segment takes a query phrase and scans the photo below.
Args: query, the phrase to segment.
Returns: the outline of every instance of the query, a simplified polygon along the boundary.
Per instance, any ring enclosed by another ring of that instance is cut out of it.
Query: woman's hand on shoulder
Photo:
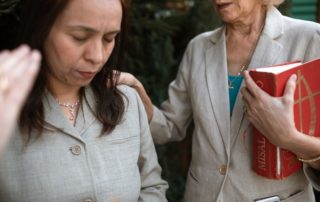
[[[122,84],[127,85],[134,88],[138,88],[142,86],[142,85],[138,79],[133,75],[129,73],[125,72],[120,72],[120,75],[118,79],[117,84]]]
[[[117,85],[127,85],[135,89],[138,93],[142,101],[146,111],[147,115],[149,121],[151,121],[153,114],[153,104],[144,87],[140,81],[133,75],[129,73],[125,72],[114,72],[120,74],[116,81],[117,83]]]

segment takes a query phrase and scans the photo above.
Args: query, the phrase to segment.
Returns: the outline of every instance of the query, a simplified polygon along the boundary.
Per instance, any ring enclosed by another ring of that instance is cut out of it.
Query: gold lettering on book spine
[[[294,103],[299,105],[299,116],[300,132],[303,132],[303,121],[302,123],[303,115],[302,104],[305,100],[309,100],[310,106],[310,122],[308,135],[314,136],[316,123],[316,108],[315,99],[314,97],[320,94],[320,92],[317,92],[313,93],[307,81],[303,75],[301,74],[301,70],[298,70],[297,74],[298,80],[297,78],[298,97],[298,99]],[[308,96],[302,97],[302,84],[305,88]]]

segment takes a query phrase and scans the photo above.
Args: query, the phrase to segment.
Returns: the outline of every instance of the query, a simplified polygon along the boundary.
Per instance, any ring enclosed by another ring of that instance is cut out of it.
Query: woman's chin
[[[232,24],[236,22],[237,20],[238,19],[234,16],[221,16],[222,21],[227,24]]]

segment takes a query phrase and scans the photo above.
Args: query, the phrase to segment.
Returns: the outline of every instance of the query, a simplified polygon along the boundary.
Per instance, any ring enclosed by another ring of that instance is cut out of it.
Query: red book
[[[266,92],[273,96],[278,97],[283,95],[286,83],[290,76],[293,74],[297,74],[297,84],[294,97],[295,101],[294,108],[294,115],[295,125],[298,130],[308,135],[315,136],[320,136],[320,58],[306,63],[292,62],[269,67],[255,69],[249,72],[254,81]],[[298,171],[302,168],[302,163],[298,161],[296,156],[292,152],[278,147],[270,143],[257,129],[253,128],[253,155],[252,168],[257,174],[271,179],[283,179]]]

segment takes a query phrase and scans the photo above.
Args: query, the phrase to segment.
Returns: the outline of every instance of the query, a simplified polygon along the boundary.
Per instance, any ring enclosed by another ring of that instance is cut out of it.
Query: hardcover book
[[[320,58],[312,61],[304,63],[298,62],[291,62],[270,67],[253,69],[249,72],[254,81],[265,91],[269,94],[276,97],[282,96],[288,79],[293,74],[297,74],[297,84],[294,97],[294,115],[295,125],[298,130],[307,135],[314,136],[320,136],[320,77]],[[270,143],[257,129],[253,127],[253,149],[253,155],[252,168],[257,174],[271,179],[283,179],[298,171],[302,168],[302,163],[298,161],[296,156],[292,152],[278,147]]]

